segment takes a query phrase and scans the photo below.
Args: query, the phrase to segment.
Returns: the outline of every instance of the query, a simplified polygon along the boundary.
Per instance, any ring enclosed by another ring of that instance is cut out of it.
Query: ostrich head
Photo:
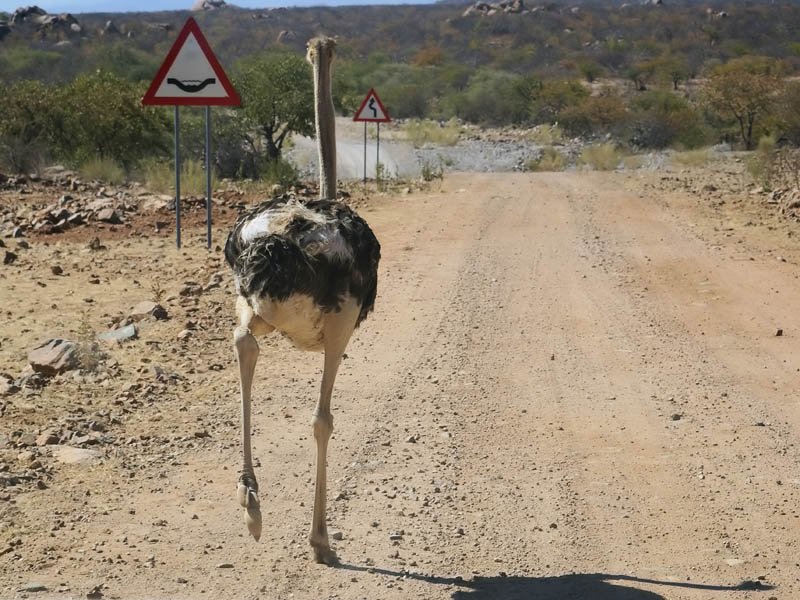
[[[310,40],[307,47],[307,59],[313,68],[316,132],[320,174],[320,199],[329,199],[334,200],[336,196],[336,156],[335,133],[335,118],[331,87],[332,83],[331,74],[331,68],[336,44],[334,38],[324,37],[317,37]]]

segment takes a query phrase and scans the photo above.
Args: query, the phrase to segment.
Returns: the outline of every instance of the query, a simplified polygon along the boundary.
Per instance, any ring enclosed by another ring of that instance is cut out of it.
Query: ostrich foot
[[[334,550],[327,546],[322,547],[314,546],[313,549],[315,562],[329,566],[336,566],[340,564],[337,556]]]
[[[322,564],[325,564],[329,566],[335,566],[339,564],[338,558],[334,550],[331,549],[328,540],[327,534],[321,535],[316,535],[312,534],[309,538],[309,541],[313,549],[315,562]]]
[[[247,473],[243,473],[240,478],[237,491],[237,495],[240,505],[246,509],[245,517],[245,522],[249,532],[257,542],[260,538],[262,530],[262,521],[258,496],[258,485],[255,477]]]

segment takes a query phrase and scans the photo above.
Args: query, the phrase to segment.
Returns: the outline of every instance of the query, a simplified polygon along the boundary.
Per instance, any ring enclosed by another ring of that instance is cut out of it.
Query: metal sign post
[[[212,242],[212,204],[211,183],[212,179],[211,174],[211,162],[210,158],[211,152],[211,106],[205,106],[205,160],[206,182],[206,206],[207,228],[207,248],[210,249]]]
[[[367,179],[367,124],[368,123],[364,122],[364,169],[363,182],[366,183]]]
[[[141,101],[143,105],[175,105],[175,141],[176,199],[175,203],[176,219],[176,244],[179,249],[181,245],[180,201],[180,182],[179,105],[206,106],[205,142],[207,245],[211,247],[212,210],[211,201],[211,177],[210,106],[239,106],[242,102],[194,19],[189,17]]]
[[[367,179],[367,122],[373,122],[377,124],[376,168],[376,178],[378,177],[380,161],[379,162],[380,139],[380,123],[392,121],[388,113],[373,87],[368,93],[364,99],[360,107],[355,114],[353,120],[357,122],[364,121],[364,183]]]
[[[180,249],[181,245],[181,206],[180,201],[181,197],[180,190],[180,175],[181,171],[180,150],[180,129],[179,106],[175,104],[174,113],[174,142],[175,164],[175,203],[176,225],[176,247]]]

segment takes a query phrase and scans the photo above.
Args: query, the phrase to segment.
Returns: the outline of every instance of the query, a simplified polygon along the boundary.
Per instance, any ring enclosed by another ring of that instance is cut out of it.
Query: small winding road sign
[[[379,123],[392,121],[388,113],[373,87],[369,92],[362,103],[360,108],[356,111],[353,121],[375,122]]]
[[[194,19],[189,17],[142,100],[147,105],[239,106],[241,102],[239,97]]]

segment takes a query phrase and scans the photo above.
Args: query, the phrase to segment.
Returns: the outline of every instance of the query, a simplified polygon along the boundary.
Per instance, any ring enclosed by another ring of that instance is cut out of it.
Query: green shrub
[[[299,182],[299,174],[294,166],[284,159],[278,159],[280,160],[267,162],[261,176],[261,181],[270,185],[279,185],[285,189],[295,185]]]
[[[635,148],[645,148],[660,149],[671,147],[690,149],[707,145],[711,136],[710,131],[703,121],[700,111],[683,98],[669,91],[653,90],[636,96],[630,107],[631,114],[628,118],[627,135],[628,142]]]

